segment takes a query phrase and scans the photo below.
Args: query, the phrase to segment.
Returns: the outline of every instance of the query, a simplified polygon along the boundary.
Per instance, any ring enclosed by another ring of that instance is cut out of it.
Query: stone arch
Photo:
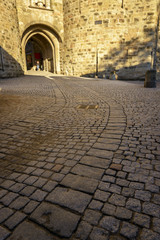
[[[28,41],[32,41],[38,45],[41,50],[43,57],[43,64],[46,71],[50,71],[56,73],[60,73],[60,45],[62,41],[61,37],[60,36],[51,26],[40,23],[38,24],[33,23],[28,26],[26,26],[24,33],[23,31],[22,40],[22,54],[24,62],[24,68],[25,72],[27,70],[26,53],[26,48]]]

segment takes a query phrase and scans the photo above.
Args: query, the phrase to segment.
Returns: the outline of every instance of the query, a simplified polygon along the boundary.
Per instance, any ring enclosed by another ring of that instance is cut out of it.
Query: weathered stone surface
[[[32,213],[31,218],[32,219],[38,223],[42,225],[48,229],[52,232],[59,235],[63,237],[70,237],[77,226],[80,216],[79,216],[54,205],[47,203],[43,203]]]
[[[105,218],[104,216],[100,222],[100,226],[103,228],[104,228],[109,231],[113,233],[116,233],[118,231],[119,227],[120,221],[113,217],[109,216],[105,216]]]
[[[35,239],[44,240],[53,240],[53,236],[48,232],[41,228],[37,225],[31,222],[24,221],[24,222],[19,225],[14,231],[10,237],[7,239],[11,240],[15,240],[24,239],[31,240]]]
[[[113,155],[113,152],[112,151],[97,149],[91,149],[87,154],[87,155],[91,155],[91,156],[104,158],[108,159],[112,159]]]
[[[85,209],[91,200],[91,196],[81,192],[65,188],[62,188],[58,187],[51,193],[50,193],[46,199],[46,200],[51,202],[54,203],[58,204],[62,206],[67,207],[80,213],[83,213]]]
[[[90,235],[90,239],[93,240],[98,240],[96,239],[101,240],[108,240],[109,239],[109,235],[108,231],[105,230],[100,228],[94,227]]]
[[[123,222],[122,227],[120,231],[121,234],[126,237],[130,239],[135,238],[136,238],[136,237],[138,233],[138,227],[134,225],[127,222]]]
[[[96,157],[88,156],[84,156],[80,161],[80,163],[82,163],[90,166],[102,168],[106,169],[109,165],[111,162],[110,160],[105,159]]]
[[[62,180],[61,184],[66,186],[69,187],[89,193],[94,193],[97,187],[98,183],[98,181],[97,180],[84,177],[76,175],[70,174],[69,174]]]
[[[96,179],[99,179],[99,181],[104,173],[104,170],[103,169],[95,168],[93,167],[80,164],[77,164],[77,165],[73,167],[71,172],[79,175],[88,177]]]
[[[10,232],[6,229],[0,226],[0,238],[1,240],[5,240],[7,237],[8,235],[9,237]]]

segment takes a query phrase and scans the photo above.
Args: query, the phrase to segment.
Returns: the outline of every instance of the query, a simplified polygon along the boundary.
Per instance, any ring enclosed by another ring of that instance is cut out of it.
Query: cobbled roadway
[[[140,240],[160,240],[160,108],[160,82],[155,89],[147,89],[143,87],[143,82],[129,82],[59,76],[49,74],[45,76],[29,75],[19,78],[0,80],[0,206],[0,240],[57,240],[61,239],[115,240],[133,239]]]

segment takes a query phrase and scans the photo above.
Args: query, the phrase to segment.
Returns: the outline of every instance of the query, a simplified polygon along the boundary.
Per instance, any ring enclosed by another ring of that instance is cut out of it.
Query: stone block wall
[[[15,1],[16,0],[12,0],[6,1],[2,0],[1,2],[0,0],[0,24],[1,28],[0,39],[0,77],[4,78],[7,77],[13,77],[18,76],[23,74],[22,67],[21,47],[19,31],[19,27],[16,8]]]
[[[147,70],[150,69],[152,59],[151,58],[151,53],[154,47],[155,35],[155,29],[157,17],[157,6],[158,0],[138,0],[134,1],[128,0],[77,0],[64,0],[64,57],[63,61],[64,67],[64,74],[82,76],[95,76],[98,65],[98,75],[105,78],[112,77],[113,73],[120,79],[143,79]]]

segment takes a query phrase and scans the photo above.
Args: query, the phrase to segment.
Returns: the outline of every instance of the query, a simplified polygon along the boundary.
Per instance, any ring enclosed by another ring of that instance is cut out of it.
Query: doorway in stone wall
[[[51,29],[51,27],[41,24],[34,24],[26,29],[22,37],[22,54],[24,61],[24,71],[31,70],[38,70],[51,72],[56,73],[60,73],[60,43],[62,42],[60,37],[56,32],[55,30]]]
[[[55,72],[54,65],[54,58],[53,60],[54,55],[53,50],[54,50],[51,45],[47,40],[46,38],[39,34],[36,34],[32,36],[28,41],[25,48],[26,62],[26,66],[27,70],[38,70],[51,72]]]

